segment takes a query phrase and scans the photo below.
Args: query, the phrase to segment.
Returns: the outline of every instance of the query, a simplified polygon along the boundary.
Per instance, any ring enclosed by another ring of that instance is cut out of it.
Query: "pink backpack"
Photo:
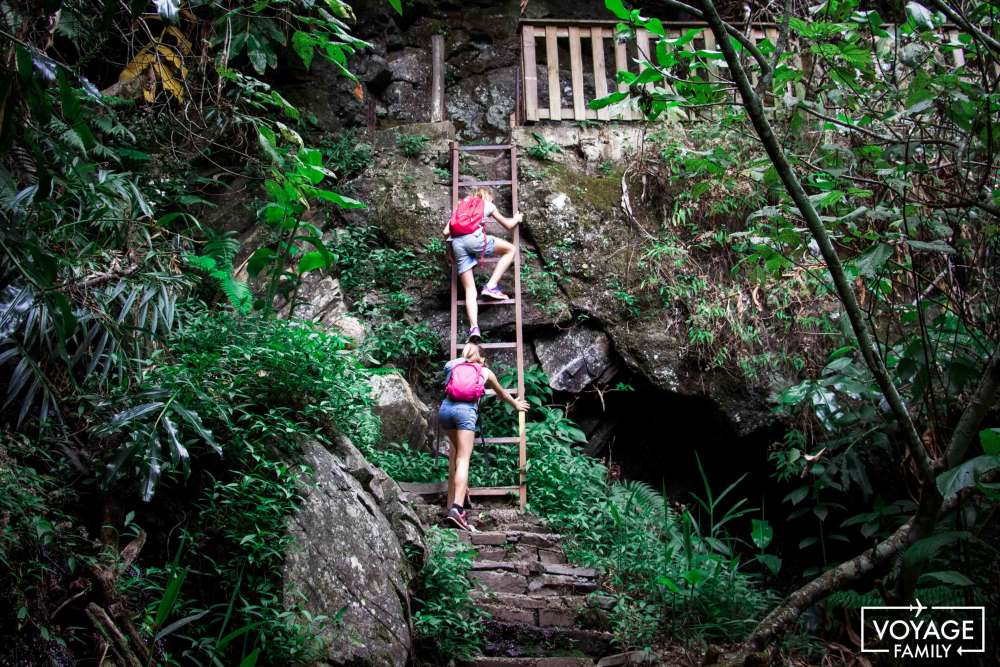
[[[449,223],[450,234],[454,237],[463,236],[475,232],[483,223],[485,203],[483,199],[477,196],[468,196],[460,201],[452,213]]]
[[[476,402],[484,395],[486,378],[481,364],[466,362],[462,362],[452,368],[446,388],[446,395],[453,400],[463,402]]]

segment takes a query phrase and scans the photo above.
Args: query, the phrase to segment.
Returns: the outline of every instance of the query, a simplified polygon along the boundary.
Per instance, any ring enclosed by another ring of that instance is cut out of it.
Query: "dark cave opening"
[[[771,444],[783,438],[784,428],[778,421],[740,436],[731,421],[710,397],[687,396],[662,390],[637,375],[618,379],[633,387],[631,391],[604,392],[603,399],[595,394],[583,394],[572,404],[571,413],[585,428],[590,436],[589,453],[620,468],[622,479],[639,480],[664,491],[670,499],[688,501],[691,491],[703,495],[704,490],[698,469],[699,458],[712,492],[717,494],[742,475],[748,475],[740,486],[742,494],[754,501],[770,494],[774,486],[771,482],[767,456]]]

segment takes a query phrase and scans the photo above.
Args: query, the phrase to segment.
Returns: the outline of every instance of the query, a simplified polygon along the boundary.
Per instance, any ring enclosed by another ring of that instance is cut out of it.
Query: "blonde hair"
[[[485,201],[494,201],[494,194],[489,188],[481,187],[474,191],[473,195],[482,199]]]
[[[462,357],[469,362],[478,363],[485,363],[485,360],[482,349],[478,344],[471,342],[467,342],[462,351]]]

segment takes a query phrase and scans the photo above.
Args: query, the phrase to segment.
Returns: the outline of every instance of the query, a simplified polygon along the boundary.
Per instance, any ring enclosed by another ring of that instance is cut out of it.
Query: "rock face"
[[[428,439],[429,409],[416,395],[404,377],[394,374],[377,375],[371,376],[372,396],[375,402],[373,410],[381,419],[383,443],[406,442],[417,447],[423,446]]]
[[[290,521],[289,531],[297,540],[297,547],[287,554],[284,573],[286,603],[300,602],[310,613],[335,618],[343,611],[342,622],[329,624],[324,631],[327,648],[320,665],[406,666],[412,649],[406,593],[412,570],[402,546],[409,545],[418,555],[423,551],[422,526],[408,503],[402,502],[399,487],[378,468],[369,465],[347,439],[339,439],[330,450],[315,442],[304,445],[304,460],[315,470],[315,485],[307,489],[302,506]]]
[[[607,335],[602,332],[585,328],[581,326],[575,326],[551,338],[536,339],[534,343],[535,352],[543,369],[549,377],[549,384],[554,389],[578,394],[593,383],[609,380],[618,370],[611,342]]]

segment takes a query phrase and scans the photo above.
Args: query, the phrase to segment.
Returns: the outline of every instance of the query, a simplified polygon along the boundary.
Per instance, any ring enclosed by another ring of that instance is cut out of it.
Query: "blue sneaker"
[[[468,342],[479,343],[481,340],[481,334],[480,330],[478,326],[474,326],[469,329],[468,338],[467,337]]]

